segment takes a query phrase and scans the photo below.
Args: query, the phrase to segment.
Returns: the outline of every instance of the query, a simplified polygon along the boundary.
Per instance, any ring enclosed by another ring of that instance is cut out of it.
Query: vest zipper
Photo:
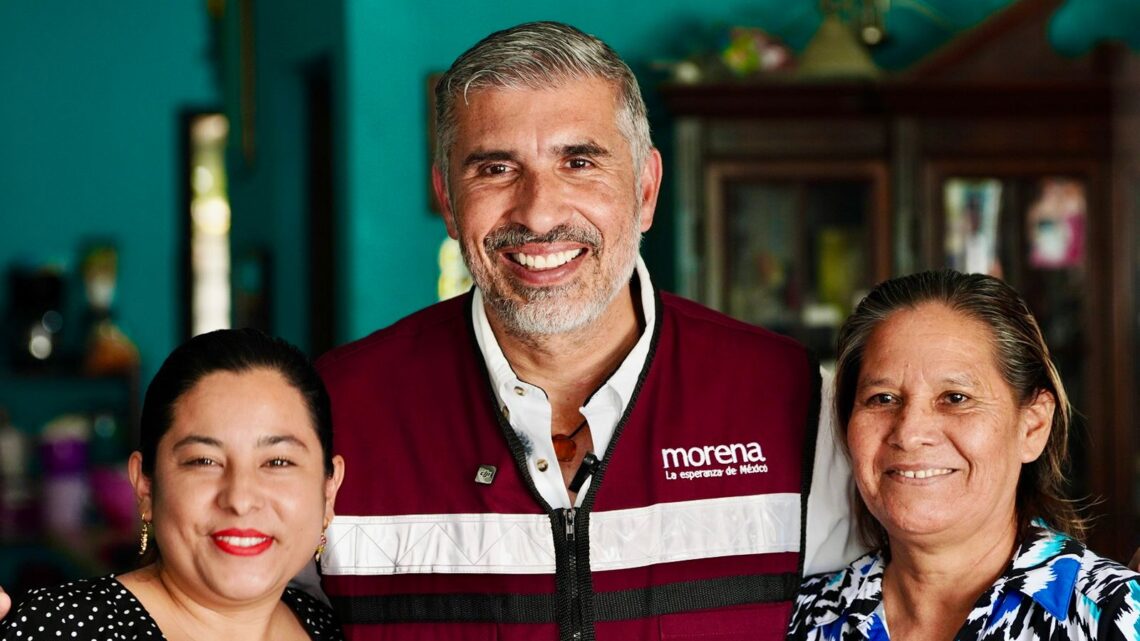
[[[571,639],[578,640],[582,638],[582,619],[580,609],[579,582],[578,578],[575,522],[576,508],[568,508],[564,510],[565,535],[567,544],[567,564],[570,581],[570,601]]]

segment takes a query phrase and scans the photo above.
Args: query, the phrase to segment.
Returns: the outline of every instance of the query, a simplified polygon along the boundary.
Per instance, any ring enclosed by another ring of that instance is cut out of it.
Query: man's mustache
[[[563,242],[571,242],[583,244],[591,248],[594,253],[599,253],[602,241],[601,234],[596,228],[588,227],[573,227],[566,223],[555,227],[543,234],[536,234],[525,226],[519,223],[509,223],[494,230],[484,238],[484,248],[490,254],[506,247],[516,246],[533,243],[537,244]]]

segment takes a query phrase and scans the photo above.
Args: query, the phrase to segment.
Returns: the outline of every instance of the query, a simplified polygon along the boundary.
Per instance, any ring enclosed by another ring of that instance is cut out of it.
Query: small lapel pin
[[[496,466],[484,464],[479,466],[475,478],[475,482],[478,484],[491,485],[497,472]]]

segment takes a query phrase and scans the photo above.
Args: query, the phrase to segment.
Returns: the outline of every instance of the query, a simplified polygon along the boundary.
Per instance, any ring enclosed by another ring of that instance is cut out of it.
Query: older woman
[[[2,639],[342,639],[329,610],[309,595],[286,588],[287,582],[318,554],[343,474],[343,460],[332,455],[329,401],[321,380],[304,356],[288,344],[252,330],[226,330],[199,336],[172,352],[147,390],[142,414],[140,451],[132,453],[128,464],[142,522],[139,552],[151,555],[151,561],[135,571],[32,592],[3,622]]]
[[[861,527],[875,551],[835,574],[807,579],[796,602],[789,637],[807,639],[1140,639],[1140,575],[1089,551],[1078,542],[1083,526],[1061,490],[1071,408],[1035,320],[1018,294],[997,278],[944,271],[907,276],[880,284],[864,299],[840,331],[836,378],[837,421],[853,465]]]

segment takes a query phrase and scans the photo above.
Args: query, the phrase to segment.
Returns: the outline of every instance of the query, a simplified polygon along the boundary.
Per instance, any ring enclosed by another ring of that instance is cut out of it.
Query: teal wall
[[[221,103],[212,65],[206,4],[200,0],[117,0],[113,2],[66,2],[59,0],[5,0],[0,3],[0,270],[19,260],[33,264],[59,262],[74,270],[82,242],[90,237],[114,239],[120,249],[120,280],[115,306],[120,324],[139,346],[143,359],[143,381],[147,381],[177,340],[177,219],[180,202],[178,144],[180,111],[190,106],[213,106]],[[0,280],[0,306],[7,303],[7,276]]]
[[[272,266],[271,331],[308,350],[308,191],[307,161],[308,157],[306,75],[317,61],[327,60],[332,74],[334,147],[340,148],[342,118],[336,111],[343,103],[343,9],[340,0],[278,0],[255,3],[255,55],[256,83],[254,153],[248,159],[240,144],[239,74],[236,11],[226,15],[226,48],[223,55],[227,110],[232,124],[227,164],[233,220],[231,239],[235,258],[251,250],[268,251]]]

